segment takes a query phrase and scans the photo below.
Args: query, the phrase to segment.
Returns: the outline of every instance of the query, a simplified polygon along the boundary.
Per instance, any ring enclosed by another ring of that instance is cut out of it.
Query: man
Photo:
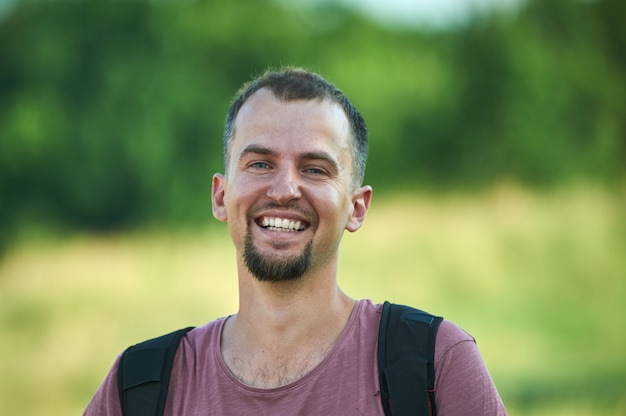
[[[354,300],[340,290],[337,283],[338,249],[344,229],[354,233],[363,225],[372,198],[372,188],[362,185],[367,154],[367,133],[363,118],[343,94],[319,75],[296,68],[267,73],[243,87],[228,111],[224,136],[225,173],[213,175],[213,215],[227,224],[236,251],[239,291],[239,309],[236,314],[217,320],[186,334],[176,352],[165,408],[165,415],[383,415],[376,361],[377,339],[382,306],[367,300]],[[449,321],[442,321],[437,334],[435,350],[435,378],[436,404],[439,416],[460,415],[500,415],[507,414],[472,337]],[[118,360],[89,405],[86,415],[121,415],[116,380]]]

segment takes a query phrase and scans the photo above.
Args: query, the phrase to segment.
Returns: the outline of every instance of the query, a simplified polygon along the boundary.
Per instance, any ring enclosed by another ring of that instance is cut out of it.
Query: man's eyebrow
[[[318,152],[308,152],[303,154],[301,158],[308,160],[319,160],[324,161],[332,165],[334,169],[339,170],[340,165],[336,158],[328,152],[320,151]]]
[[[252,144],[253,145],[249,145],[243,149],[239,157],[239,161],[240,160],[247,155],[253,153],[253,154],[266,155],[271,155],[276,153],[273,150],[266,147],[261,146]]]

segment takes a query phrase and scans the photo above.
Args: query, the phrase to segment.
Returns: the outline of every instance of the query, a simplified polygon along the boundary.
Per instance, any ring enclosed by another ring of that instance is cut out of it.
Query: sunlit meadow
[[[575,186],[541,193],[505,184],[482,194],[410,195],[375,197],[364,229],[344,237],[339,281],[344,290],[354,297],[410,304],[451,319],[474,335],[511,415],[626,415],[626,193],[589,186]],[[199,325],[237,309],[237,293],[233,251],[224,225],[215,224],[195,232],[151,232],[106,236],[83,235],[53,239],[26,239],[7,252],[0,267],[0,415],[61,415],[80,414],[119,352],[132,343],[187,325]]]

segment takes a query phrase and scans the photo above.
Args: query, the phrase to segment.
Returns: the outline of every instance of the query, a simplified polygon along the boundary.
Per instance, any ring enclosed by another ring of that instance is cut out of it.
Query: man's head
[[[363,182],[368,150],[368,134],[365,122],[362,116],[345,95],[337,88],[318,74],[297,68],[288,68],[280,71],[269,71],[243,86],[237,94],[228,111],[224,131],[224,164],[227,173],[231,156],[230,152],[232,141],[236,135],[236,120],[240,109],[247,100],[258,91],[262,89],[268,89],[278,98],[283,101],[298,100],[317,100],[328,99],[336,103],[343,109],[350,125],[352,136],[351,148],[352,152],[353,176],[353,185],[358,186]]]
[[[342,93],[318,75],[298,69],[291,69],[279,72],[269,72],[244,87],[229,110],[225,131],[225,174],[216,173],[213,178],[213,213],[217,219],[228,223],[231,237],[240,256],[239,270],[245,269],[259,280],[276,282],[296,279],[303,276],[327,275],[336,271],[339,244],[344,231],[357,231],[363,223],[371,198],[371,187],[361,185],[367,149],[367,132],[362,118]]]

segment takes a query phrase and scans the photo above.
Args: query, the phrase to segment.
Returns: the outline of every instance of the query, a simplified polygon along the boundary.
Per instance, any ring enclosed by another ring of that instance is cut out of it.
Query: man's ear
[[[351,232],[357,231],[363,224],[370,205],[372,194],[372,190],[371,186],[362,186],[354,191],[352,199],[352,209],[346,225],[346,229]]]
[[[217,173],[213,175],[212,184],[212,209],[214,217],[220,221],[227,222],[227,214],[225,206],[225,196],[226,178],[221,174]]]

